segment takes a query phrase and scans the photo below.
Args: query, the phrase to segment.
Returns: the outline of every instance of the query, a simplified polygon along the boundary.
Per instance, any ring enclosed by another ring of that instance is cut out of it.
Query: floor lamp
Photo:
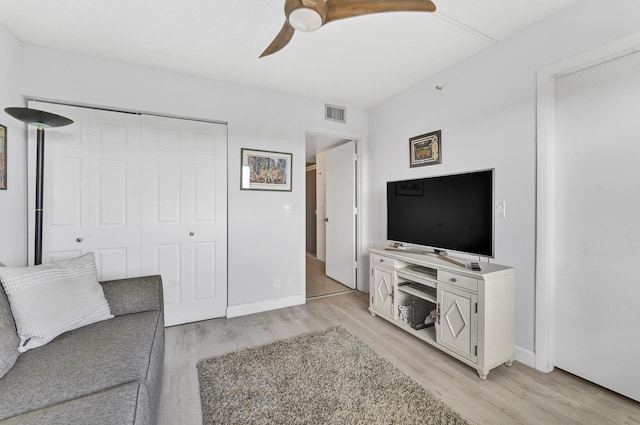
[[[38,265],[42,263],[42,238],[43,216],[44,165],[44,152],[45,128],[59,127],[68,125],[73,123],[73,121],[62,116],[44,111],[20,107],[14,107],[10,108],[5,108],[5,112],[17,119],[29,125],[37,126],[37,149],[36,172],[36,196],[35,219],[35,236],[34,265]]]

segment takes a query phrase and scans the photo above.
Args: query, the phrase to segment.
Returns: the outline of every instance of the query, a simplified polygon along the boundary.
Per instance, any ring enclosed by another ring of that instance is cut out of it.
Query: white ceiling
[[[350,140],[339,137],[321,134],[309,133],[305,133],[305,158],[306,162],[315,163],[317,159],[317,154],[321,153],[350,141]]]
[[[346,106],[371,107],[528,26],[547,17],[576,0],[435,0],[437,13],[390,13],[364,16],[331,23],[312,33],[296,32],[291,43],[278,53],[262,59],[257,58],[279,31],[284,21],[283,0],[120,0],[98,1],[76,0],[0,0],[0,20],[23,42],[98,57],[163,69],[313,98]]]

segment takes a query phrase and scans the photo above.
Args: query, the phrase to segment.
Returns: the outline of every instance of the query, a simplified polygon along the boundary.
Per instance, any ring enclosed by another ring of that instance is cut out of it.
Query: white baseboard
[[[305,304],[306,300],[304,296],[297,295],[288,297],[248,304],[227,307],[227,317],[229,318],[243,316],[277,309]]]
[[[529,350],[527,350],[518,346],[515,346],[515,360],[528,366],[532,368],[536,368],[536,362],[535,353]]]

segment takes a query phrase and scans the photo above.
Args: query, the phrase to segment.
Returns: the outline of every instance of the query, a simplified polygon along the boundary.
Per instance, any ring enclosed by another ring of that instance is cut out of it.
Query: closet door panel
[[[185,256],[183,243],[164,243],[156,242],[153,251],[155,259],[155,269],[152,274],[158,274],[162,276],[164,293],[165,313],[165,322],[168,326],[180,323],[185,318],[186,313],[183,290],[185,283],[184,272],[182,262]]]
[[[208,123],[147,116],[142,116],[143,127],[144,153],[142,164],[143,176],[142,215],[143,219],[142,244],[143,269],[147,273],[160,273],[160,267],[168,267],[153,262],[147,253],[163,245],[180,246],[172,260],[165,260],[172,265],[169,275],[162,274],[168,296],[166,320],[168,325],[225,316],[226,310],[226,126]]]
[[[122,275],[126,275],[127,271],[128,255],[128,247],[120,247],[122,248],[104,249],[100,249],[95,251],[97,269],[101,272],[102,280],[112,280],[120,278]]]
[[[155,207],[156,221],[158,224],[182,226],[182,167],[180,163],[172,162],[159,162],[155,164],[155,176],[156,186],[154,189],[156,192]]]
[[[186,191],[189,195],[187,204],[188,252],[189,299],[188,320],[194,321],[226,315],[227,289],[227,272],[226,268],[227,254],[227,211],[226,200],[227,196],[226,165],[226,126],[191,121],[183,131],[183,155],[189,166],[186,174],[187,186]]]
[[[43,252],[43,262],[50,262],[72,257],[89,252],[95,252],[99,279],[104,280],[138,276],[140,272],[140,212],[139,205],[140,121],[138,115],[31,101],[28,106],[59,114],[72,119],[74,123],[65,127],[49,129],[45,134],[45,162]],[[30,166],[29,175],[29,203],[31,214],[34,210],[35,171]],[[35,158],[34,145],[29,143],[29,163],[34,164]],[[33,254],[33,223],[30,228],[30,262]],[[35,138],[35,133],[29,138]]]
[[[67,117],[74,121],[73,125],[45,130],[45,141],[43,217],[43,243],[42,262],[46,263],[74,257],[88,252],[86,245],[89,231],[88,222],[89,189],[88,174],[90,160],[88,156],[89,148],[87,109],[30,101],[28,107],[47,111]],[[35,200],[36,129],[29,125],[28,161],[28,195],[29,217],[28,221],[29,263],[33,265]]]
[[[140,176],[139,165],[141,156],[140,129],[139,115],[97,110],[89,110],[89,138],[90,142],[89,193],[89,237],[87,248],[96,253],[99,278],[105,280],[140,276]]]
[[[96,224],[100,227],[125,227],[127,224],[127,172],[126,161],[97,160],[97,189],[96,198],[98,215]]]
[[[54,228],[81,228],[83,223],[81,219],[82,213],[83,189],[82,185],[83,175],[83,159],[76,157],[52,156],[47,164],[50,171],[45,178],[47,209],[50,213],[47,216],[48,225]]]

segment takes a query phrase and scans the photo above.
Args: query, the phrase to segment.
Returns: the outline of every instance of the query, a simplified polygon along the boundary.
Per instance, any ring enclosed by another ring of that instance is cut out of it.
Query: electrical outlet
[[[286,276],[284,280],[284,286],[285,288],[289,288],[291,285],[292,281],[292,277],[290,276]]]
[[[275,276],[273,280],[274,284],[274,288],[280,288],[282,285],[282,278],[278,276],[276,278]]]

